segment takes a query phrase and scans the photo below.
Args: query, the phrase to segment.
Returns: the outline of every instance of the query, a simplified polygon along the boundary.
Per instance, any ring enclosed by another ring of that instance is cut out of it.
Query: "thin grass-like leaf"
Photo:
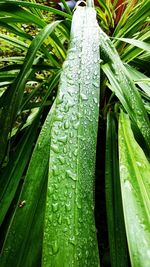
[[[146,24],[147,19],[149,15],[149,0],[143,0],[145,1],[140,1],[140,2],[135,8],[134,12],[129,17],[129,13],[131,13],[131,9],[128,14],[128,9],[126,14],[124,14],[118,24],[113,34],[113,36],[120,37],[130,37],[142,27],[145,22]],[[129,4],[129,9],[132,8],[132,4],[131,7]]]
[[[13,33],[17,35],[18,36],[22,37],[22,38],[31,40],[33,39],[31,35],[27,33],[26,33],[18,27],[11,25],[7,24],[9,23],[2,22],[0,19],[0,26],[8,30],[8,31]]]
[[[127,237],[130,256],[132,267],[149,267],[150,259],[150,198],[150,183],[149,179],[150,169],[150,165],[143,151],[134,138],[133,131],[132,133],[129,117],[125,113],[121,112],[119,123],[119,162],[121,185],[122,196],[123,202],[123,207]]]
[[[107,15],[110,21],[111,19],[112,21],[112,14],[109,7],[105,2],[104,0],[98,0],[99,5],[105,10],[105,12]]]
[[[4,105],[1,109],[0,116],[1,127],[0,128],[0,133],[1,137],[0,142],[0,163],[3,159],[7,144],[8,135],[10,132],[18,111],[22,100],[25,85],[29,76],[31,72],[31,68],[37,52],[43,42],[51,33],[60,22],[61,21],[56,21],[47,26],[35,37],[30,46],[27,54],[25,58],[24,63],[21,70],[16,79],[11,87],[10,94],[6,93],[6,98],[4,95]]]
[[[65,0],[61,0],[62,3],[64,7],[68,14],[72,15],[72,13],[70,9]]]
[[[0,62],[11,62],[11,63],[13,62],[18,63],[16,62],[21,62],[22,63],[24,59],[24,57],[22,56],[11,56],[13,57],[9,56],[5,58],[1,57],[0,60]]]
[[[126,69],[128,70],[128,74],[135,83],[146,93],[149,98],[150,96],[150,78],[146,76],[146,75],[139,71],[129,65],[125,64]]]
[[[24,9],[15,3],[19,2],[17,1],[12,1],[13,3],[8,3],[11,2],[11,1],[8,1],[4,3],[1,0],[0,5],[1,14],[4,14],[4,18],[8,16],[12,17],[13,19],[18,18],[22,20],[23,18],[24,22],[30,23],[28,22],[33,23],[43,28],[46,24],[44,20],[40,19],[40,17],[30,12],[26,9]],[[13,14],[12,12],[13,9]],[[3,22],[2,18],[1,19]]]
[[[109,63],[104,65],[103,64],[102,68],[109,80],[116,95],[132,119],[132,120],[135,125],[135,127],[138,127],[144,138],[148,148],[150,148],[150,125],[148,116],[143,103],[140,95],[138,91],[133,82],[128,75],[128,73],[121,60],[114,46],[105,33],[101,30],[100,31],[100,39],[101,53],[101,57],[104,61]]]
[[[15,5],[30,8],[34,8],[38,10],[48,11],[54,14],[56,14],[66,18],[71,19],[72,16],[69,14],[54,8],[48,6],[35,3],[31,2],[21,1],[17,1],[7,0],[7,2],[2,0],[0,4],[0,8],[1,6],[1,5],[5,4],[9,6],[11,4],[15,6]]]
[[[116,38],[119,40],[123,42],[131,44],[133,46],[135,46],[145,51],[146,51],[150,52],[150,44],[142,41],[140,40],[135,39],[131,38]]]
[[[23,50],[27,50],[29,46],[29,45],[24,42],[17,39],[18,38],[11,37],[7,35],[3,34],[0,34],[0,39],[4,41],[8,41],[7,42],[15,47],[19,48]]]

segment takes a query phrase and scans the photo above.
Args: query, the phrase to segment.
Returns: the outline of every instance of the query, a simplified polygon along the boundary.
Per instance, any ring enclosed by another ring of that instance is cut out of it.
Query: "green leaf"
[[[30,154],[31,154],[33,142],[35,139],[38,124],[36,123],[37,124],[34,123],[25,133],[18,144],[15,152],[10,155],[10,157],[9,161],[7,165],[1,173],[0,186],[0,211],[1,209],[0,218],[0,226],[2,222],[14,197],[19,184],[20,180],[22,177],[29,159]]]
[[[135,39],[131,38],[116,38],[117,40],[121,40],[123,42],[131,44],[133,46],[135,46],[145,51],[150,52],[150,44],[142,41],[140,40]]]
[[[45,173],[45,178],[43,175],[43,180],[45,181],[41,189],[42,189],[37,198],[37,204],[33,219],[32,224],[30,227],[29,237],[26,243],[24,250],[24,252],[21,259],[20,264],[21,267],[41,267],[42,249],[43,237],[44,217],[45,213],[46,193],[47,185],[48,167],[47,170]]]
[[[73,15],[70,45],[66,59],[63,65],[58,93],[56,100],[56,106],[52,124],[48,184],[43,246],[43,259],[42,266],[45,267],[53,266],[57,267],[62,265],[67,266],[99,266],[99,259],[93,208],[94,208],[93,195],[95,165],[96,147],[99,111],[99,85],[100,81],[99,48],[99,28],[96,19],[96,13],[94,9],[89,7],[78,7]]]
[[[100,29],[100,38],[101,54],[101,58],[102,58],[104,62],[109,62],[101,67],[108,78],[111,84],[111,88],[115,93],[132,120],[136,128],[138,127],[138,128],[143,136],[148,149],[149,151],[150,147],[150,124],[147,112],[142,101],[141,95],[139,93],[134,83],[130,78],[127,71],[122,62],[114,46],[107,35]]]
[[[6,5],[10,6],[8,5],[12,4],[14,9],[16,4],[16,6],[20,6],[28,8],[34,8],[38,10],[48,11],[54,14],[56,14],[66,18],[71,19],[72,16],[70,14],[66,13],[54,8],[48,6],[35,3],[31,2],[21,1],[17,1],[7,0],[7,4],[6,1],[1,1],[0,4],[0,9],[5,3],[5,7]]]
[[[1,14],[4,14],[4,20],[1,18],[2,21],[5,21],[5,16],[12,16],[12,19],[20,19],[24,21],[25,22],[30,23],[28,22],[33,23],[43,28],[47,24],[38,16],[37,16],[26,9],[24,9],[15,3],[18,3],[14,1],[12,1],[14,3],[10,3],[11,1],[8,1],[4,3],[1,0],[0,5]],[[13,14],[12,12],[13,9]]]
[[[131,37],[143,27],[144,23],[146,23],[149,16],[149,0],[143,0],[137,5],[136,6],[134,12],[131,13],[131,11],[130,11],[131,15],[129,17],[128,10],[127,11],[127,15],[126,12],[124,14],[116,27],[115,32],[114,30],[113,36],[119,37],[123,37],[128,36],[126,37]],[[130,6],[129,4],[129,10],[132,6],[132,5]]]
[[[26,256],[31,254],[28,249],[30,249],[29,244],[31,241],[30,235],[32,235],[33,222],[35,221],[35,215],[39,200],[40,195],[47,178],[48,168],[49,153],[50,145],[50,135],[51,123],[52,111],[51,109],[45,121],[41,131],[32,155],[25,179],[25,180],[17,207],[14,216],[10,225],[7,232],[5,240],[3,246],[1,256],[1,267],[6,267],[11,266],[22,267],[22,258],[25,256],[27,263],[29,259],[26,258]],[[36,229],[33,230],[36,232]]]
[[[101,9],[100,10],[101,12],[105,14],[106,13],[110,21],[112,20],[112,13],[110,9],[109,5],[106,4],[104,0],[98,0],[99,5],[104,9]],[[102,11],[104,10],[105,12]],[[99,12],[99,9],[98,10]]]
[[[108,227],[109,243],[111,263],[111,267],[128,267],[128,259],[127,246],[124,221],[123,215],[121,195],[119,175],[119,169],[118,148],[117,138],[116,125],[116,119],[114,114],[109,112],[107,116],[107,121],[106,144],[105,168],[105,185],[106,201],[107,223]]]
[[[149,177],[150,169],[150,165],[143,151],[136,141],[132,132],[129,117],[122,111],[120,115],[119,124],[119,163],[120,173],[121,187],[123,203],[123,207],[127,237],[130,256],[132,267],[149,267],[150,259],[150,198],[150,182]]]
[[[128,72],[128,74],[135,83],[146,93],[149,98],[150,96],[150,78],[146,76],[146,75],[132,67],[132,66],[125,64],[125,66]]]
[[[64,7],[68,14],[72,15],[72,13],[70,9],[65,0],[61,0],[61,2],[62,2]]]
[[[6,29],[10,32],[11,32],[17,35],[18,36],[19,36],[27,40],[27,39],[31,40],[33,39],[31,35],[27,33],[26,33],[18,27],[11,25],[10,25],[6,23],[1,21],[1,18],[0,20],[0,26],[1,26]]]
[[[28,78],[32,70],[31,68],[37,52],[40,47],[45,39],[46,38],[50,35],[55,28],[60,22],[59,20],[48,25],[44,28],[41,31],[33,40],[29,48],[22,67],[17,77],[11,87],[8,94],[8,92],[6,92],[6,98],[4,94],[4,102],[0,112],[0,133],[1,137],[0,142],[0,162],[2,161],[4,157],[7,144],[7,142],[8,136],[10,132],[14,122],[21,103],[23,96],[24,88]]]
[[[19,48],[23,50],[27,50],[29,46],[29,45],[24,42],[17,39],[17,38],[12,37],[8,36],[10,35],[0,34],[0,39],[6,41],[10,44],[14,46],[15,47]]]

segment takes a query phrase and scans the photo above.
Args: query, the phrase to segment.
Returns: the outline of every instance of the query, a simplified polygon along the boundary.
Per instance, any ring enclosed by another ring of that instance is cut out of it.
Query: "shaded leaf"
[[[149,233],[150,225],[150,180],[149,182],[150,165],[143,151],[136,141],[132,132],[129,117],[122,111],[120,115],[119,124],[119,163],[120,173],[121,187],[123,203],[123,207],[125,222],[128,244],[130,255],[131,262],[133,267],[149,267],[150,257],[150,231]]]
[[[35,138],[38,125],[39,124],[35,123],[29,128],[31,129],[27,130],[18,144],[15,153],[13,153],[10,157],[9,163],[7,165],[1,174],[0,185],[0,226],[5,216],[14,197],[19,184],[20,180],[22,177],[29,159],[30,154],[31,154],[33,142]]]
[[[109,240],[110,255],[111,261],[111,267],[128,267],[128,259],[127,246],[125,228],[123,215],[121,195],[120,185],[119,170],[118,153],[118,149],[116,119],[114,114],[109,112],[107,116],[107,121],[106,144],[105,168],[105,186],[106,202],[107,220]]]
[[[33,223],[35,219],[35,215],[39,200],[40,195],[43,189],[43,187],[46,181],[45,180],[47,177],[46,173],[48,172],[48,166],[50,143],[50,134],[51,124],[52,110],[50,110],[45,121],[41,131],[32,155],[25,179],[25,180],[20,197],[20,199],[13,218],[7,233],[6,238],[3,245],[1,256],[1,267],[5,267],[12,266],[21,267],[23,257],[25,257],[28,263],[27,254],[30,257],[29,247],[28,247],[32,239],[30,236],[32,232]],[[37,222],[36,226],[42,228]],[[34,229],[34,234],[37,234],[36,229]],[[34,254],[36,252],[33,247]]]

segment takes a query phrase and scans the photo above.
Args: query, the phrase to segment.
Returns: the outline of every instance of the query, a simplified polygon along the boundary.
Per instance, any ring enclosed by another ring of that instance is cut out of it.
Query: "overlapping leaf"
[[[41,195],[42,190],[44,195],[43,198],[42,196],[43,201],[41,205],[44,210],[44,201],[46,194],[46,190],[43,191],[43,187],[46,182],[48,170],[48,166],[50,143],[50,137],[51,121],[52,111],[51,109],[43,126],[35,147],[30,162],[25,179],[25,180],[20,197],[20,199],[10,226],[8,229],[3,246],[1,254],[1,267],[11,266],[15,266],[19,267],[23,266],[22,263],[22,259],[25,258],[25,262],[28,262],[27,255],[31,258],[29,243],[35,241],[33,237],[38,238],[39,233],[41,237],[41,235],[38,231],[41,226],[41,220],[39,220],[39,225],[36,221],[37,229],[34,224],[34,228],[33,235],[32,237],[32,228],[35,221],[36,212]],[[37,255],[37,252],[34,246],[37,248],[37,244],[32,243],[34,253]],[[37,262],[35,257],[31,261]],[[42,242],[37,239],[35,242]],[[28,266],[33,266],[29,264]]]
[[[150,165],[143,151],[136,141],[132,132],[129,117],[125,113],[121,112],[119,123],[119,162],[121,185],[122,196],[123,202],[123,210],[124,214],[127,237],[132,267],[148,267],[150,260],[150,230],[150,184],[149,177],[150,169]]]
[[[6,149],[8,136],[10,132],[14,122],[22,100],[25,85],[32,70],[31,68],[37,52],[40,47],[45,39],[55,28],[60,22],[61,21],[56,21],[47,26],[42,30],[41,31],[32,42],[28,51],[21,70],[20,71],[10,89],[9,90],[9,94],[7,90],[6,93],[3,97],[3,101],[0,114],[0,124],[1,122],[0,131],[1,138],[0,141],[0,162],[3,160],[5,151]]]
[[[29,128],[22,138],[19,144],[18,145],[15,153],[12,153],[11,157],[7,166],[2,172],[0,182],[0,225],[1,225],[5,216],[14,197],[21,178],[22,178],[24,172],[29,159],[30,154],[31,154],[33,142],[35,138],[36,134],[36,129],[38,125],[37,120],[33,125],[33,126]]]
[[[100,31],[100,39],[101,53],[101,57],[104,61],[105,62],[109,62],[101,67],[110,81],[112,87],[110,88],[113,90],[125,109],[128,113],[136,127],[138,127],[144,138],[148,148],[150,148],[150,124],[148,116],[140,95],[132,80],[130,78],[115,48],[112,43],[109,39],[107,35],[101,30]]]
[[[106,200],[107,222],[108,226],[109,244],[110,249],[111,267],[128,267],[128,257],[126,239],[125,228],[122,208],[122,204],[120,186],[118,155],[118,144],[117,140],[116,121],[115,114],[109,112],[107,116],[107,122],[106,143],[105,172],[105,184]]]

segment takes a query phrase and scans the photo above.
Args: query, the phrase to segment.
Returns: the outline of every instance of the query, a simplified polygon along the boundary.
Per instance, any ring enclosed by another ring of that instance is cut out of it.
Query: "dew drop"
[[[68,129],[69,127],[69,122],[67,121],[65,121],[64,126],[65,129]]]
[[[58,200],[58,196],[55,194],[53,194],[53,200],[56,200],[54,201]]]
[[[80,208],[82,207],[80,202],[78,201],[77,200],[77,205],[78,209],[82,209]]]
[[[95,81],[92,83],[95,87],[99,87],[99,82]]]
[[[74,132],[72,130],[70,133],[70,137],[73,138],[74,134]]]
[[[66,220],[68,227],[70,224],[70,220],[67,216]]]
[[[80,96],[81,94],[81,99],[87,101],[85,100],[89,100],[88,99],[86,95],[81,93]]]
[[[55,153],[59,153],[59,149],[58,146],[53,144],[52,146],[51,144],[51,148]]]
[[[58,210],[58,203],[54,203],[53,202],[52,207],[53,212],[57,212]]]
[[[70,203],[66,203],[65,205],[66,211],[70,211],[71,210],[71,206]]]
[[[59,250],[59,249],[57,241],[54,241],[52,245],[52,252],[53,254],[57,254]]]
[[[51,195],[53,193],[53,189],[52,186],[49,186],[48,189],[48,193]]]
[[[76,122],[73,126],[73,128],[77,130],[80,124],[79,120],[78,122]]]
[[[66,172],[69,178],[70,178],[75,181],[77,180],[77,178],[76,174],[75,174],[70,170],[66,170]]]
[[[75,189],[76,187],[74,183],[72,186],[72,189]]]
[[[65,158],[63,156],[59,156],[58,159],[62,165],[63,164],[65,163]]]
[[[53,218],[51,213],[48,218],[48,220],[51,224],[52,222],[52,220]]]
[[[96,105],[98,102],[97,98],[94,98],[93,100]]]
[[[89,84],[89,80],[85,80],[85,85],[88,85]]]
[[[62,219],[61,215],[59,215],[58,222],[59,225],[63,224],[62,223]]]
[[[59,141],[65,144],[67,143],[67,136],[62,136],[58,138],[58,142]]]
[[[67,80],[68,84],[73,85],[74,85],[74,80],[73,79],[69,79]]]
[[[64,147],[63,151],[66,155],[67,151],[67,149],[68,148]]]
[[[74,245],[76,245],[76,240],[74,236],[73,236],[69,238],[69,242]]]
[[[56,103],[59,104],[60,104],[64,101],[63,100],[64,95],[59,95],[56,99]]]
[[[56,121],[63,121],[63,116],[61,115],[56,115],[54,119]]]
[[[53,170],[53,174],[54,176],[58,176],[60,173],[60,171],[55,165],[52,170]]]
[[[78,149],[75,149],[73,153],[75,157],[76,156],[78,155]]]

